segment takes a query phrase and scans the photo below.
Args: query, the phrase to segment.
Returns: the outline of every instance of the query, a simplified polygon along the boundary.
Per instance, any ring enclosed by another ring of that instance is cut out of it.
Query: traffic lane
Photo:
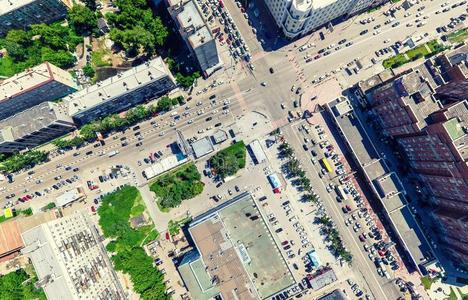
[[[386,294],[381,287],[381,278],[376,277],[376,270],[370,266],[368,260],[363,254],[360,246],[354,238],[352,233],[349,228],[344,225],[343,217],[339,208],[337,208],[335,204],[330,204],[335,202],[326,191],[323,181],[316,175],[319,171],[311,163],[308,158],[305,162],[303,156],[298,156],[298,158],[307,173],[311,174],[310,178],[316,191],[323,200],[324,205],[331,218],[334,220],[337,227],[344,242],[350,249],[355,259],[354,263],[360,265],[359,270],[366,270],[367,272],[365,280],[370,278],[371,282],[367,284],[370,290],[372,290],[375,299],[394,299],[387,297],[388,291]],[[302,142],[296,133],[293,127],[289,126],[284,128],[283,133],[286,137],[286,139],[291,145],[295,149],[296,153],[301,153],[302,149]],[[372,277],[368,275],[372,273]],[[330,201],[325,201],[326,198]]]
[[[93,157],[99,160],[103,159],[98,153],[101,151],[107,151],[121,149],[134,146],[136,143],[140,142],[136,136],[134,136],[135,131],[127,130],[123,133],[118,133],[109,137],[105,147],[101,147],[90,155],[75,157],[71,156],[63,157],[59,160],[54,162],[65,166],[78,167],[83,168],[82,162],[85,161],[94,164]],[[233,122],[235,117],[234,113],[240,113],[240,104],[233,99],[229,107],[231,111],[227,114],[223,114],[221,107],[225,106],[224,101],[217,101],[217,104],[213,106],[209,105],[203,107],[208,111],[204,114],[193,118],[193,123],[189,124],[185,121],[181,122],[175,127],[170,127],[169,132],[173,129],[179,128],[183,129],[192,127],[199,128],[198,125],[207,125],[206,119],[208,114],[213,119],[207,124],[213,126],[215,122],[226,122],[225,118],[230,117],[229,121]],[[57,181],[51,179],[56,176],[64,176],[68,177],[67,173],[62,166],[61,168],[52,169],[45,173],[41,173],[41,176],[37,176],[34,180],[41,179],[45,182],[38,186],[34,189],[42,191],[45,187],[49,187]],[[144,125],[140,123],[140,131],[142,136],[152,136],[155,138],[151,142],[157,143],[160,137],[161,128],[157,129],[153,128],[148,124]],[[7,190],[7,194],[13,192],[22,193],[24,185],[17,185]],[[120,139],[124,137],[129,145],[122,148]],[[143,145],[139,150],[139,152],[145,149],[144,145],[148,144],[148,137],[143,139]],[[253,97],[252,103],[260,101],[260,97]],[[86,149],[94,146],[90,145],[79,151],[86,151]],[[209,111],[213,112],[215,110],[219,111],[215,114],[210,114]],[[47,179],[50,174],[51,178]],[[149,123],[150,121],[145,122]]]

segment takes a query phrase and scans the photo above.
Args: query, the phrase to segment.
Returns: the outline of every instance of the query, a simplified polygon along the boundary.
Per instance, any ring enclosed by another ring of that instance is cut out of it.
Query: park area
[[[192,198],[202,193],[204,185],[201,181],[201,176],[193,162],[182,166],[159,177],[150,184],[150,190],[155,193],[158,206],[161,211],[166,212],[171,208],[179,206],[182,201]]]
[[[0,299],[5,300],[15,300],[19,299],[28,300],[36,299],[41,300],[46,300],[45,292],[41,289],[35,289],[34,284],[38,281],[36,276],[32,265],[28,265],[25,269],[19,269],[15,271],[2,276],[0,276]]]
[[[222,180],[226,178],[226,177],[235,175],[239,170],[245,167],[246,163],[246,149],[245,145],[243,141],[240,141],[220,151],[210,158],[209,162],[212,170],[214,174],[220,176]]]
[[[143,248],[144,245],[158,237],[158,233],[151,221],[147,222],[141,222],[145,208],[140,194],[136,187],[128,186],[124,186],[123,188],[108,195],[103,198],[102,203],[98,210],[99,218],[99,222],[105,237],[111,241],[107,244],[106,249],[112,254],[111,259],[114,265],[115,269],[129,275],[132,282],[134,291],[140,294],[141,299],[169,299],[165,292],[164,277],[162,273],[153,266],[152,258],[148,256]]]
[[[447,35],[448,41],[454,44],[462,43],[463,42],[467,39],[468,39],[468,28],[463,28]]]
[[[442,52],[445,48],[435,40],[433,40],[426,43],[407,51],[408,52],[400,53],[383,61],[383,66],[386,68],[396,68],[410,62],[415,61],[421,58],[428,58],[440,52]]]

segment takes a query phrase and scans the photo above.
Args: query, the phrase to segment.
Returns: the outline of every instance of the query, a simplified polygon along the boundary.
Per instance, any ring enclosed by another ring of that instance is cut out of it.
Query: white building
[[[0,36],[5,35],[12,29],[26,29],[30,24],[49,23],[65,18],[67,13],[67,6],[71,6],[71,0],[0,0]]]
[[[115,113],[126,110],[136,105],[164,95],[176,87],[174,78],[162,59],[159,57],[137,66],[70,95],[63,99],[68,108],[70,116],[79,124],[84,124],[96,119]]]
[[[0,120],[10,117],[24,110],[46,101],[52,101],[63,97],[77,90],[77,85],[70,73],[47,62],[28,69],[9,78],[0,83]]]
[[[172,17],[175,21],[179,29],[179,33],[186,43],[192,54],[195,57],[202,72],[205,77],[209,76],[215,71],[220,69],[223,65],[221,58],[220,58],[215,39],[203,15],[202,10],[195,0],[167,0],[168,10]]]
[[[325,25],[338,18],[358,13],[381,4],[388,0],[265,0],[266,3],[277,24],[283,31],[286,37],[293,39],[304,35],[315,29]]]
[[[38,277],[38,285],[43,288],[48,300],[79,300],[84,299],[115,300],[126,299],[124,293],[103,246],[100,242],[96,229],[90,222],[83,213],[76,212],[72,215],[61,218],[42,224],[27,231],[22,234],[25,246],[22,250],[23,254],[29,254]]]

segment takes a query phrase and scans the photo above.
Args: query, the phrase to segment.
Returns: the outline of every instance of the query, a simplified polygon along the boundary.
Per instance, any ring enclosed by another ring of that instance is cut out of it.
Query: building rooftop
[[[191,144],[193,151],[195,157],[198,158],[208,154],[214,151],[214,148],[211,142],[209,137],[205,137],[199,139]]]
[[[313,274],[313,278],[310,279],[310,283],[313,290],[318,290],[336,281],[337,281],[337,279],[336,275],[333,270],[333,269],[329,268],[325,268]]]
[[[53,80],[58,81],[73,88],[77,89],[76,83],[73,80],[71,75],[67,72],[47,62],[46,62],[19,73],[3,81],[0,85],[0,102],[8,100],[9,98],[18,96],[31,90],[39,87]],[[47,99],[51,101],[55,99]],[[0,7],[2,7],[1,2]]]
[[[407,205],[399,209],[394,211],[390,214],[391,218],[391,222],[393,223],[399,234],[402,238],[406,247],[410,253],[416,264],[422,264],[431,259],[431,253],[430,249],[428,245],[425,241],[425,238],[423,234],[420,230],[414,219]]]
[[[24,6],[34,2],[38,0],[0,0],[0,15],[3,15],[20,8]]]
[[[84,197],[85,197],[84,191],[82,187],[78,187],[67,191],[57,197],[55,202],[58,207],[61,207],[80,199]]]
[[[72,119],[66,114],[66,110],[62,107],[52,102],[43,102],[6,119],[0,121],[0,142],[18,140],[47,126],[58,119],[67,121],[73,123]]]
[[[21,235],[20,229],[16,220],[11,220],[0,223],[0,257],[7,255],[22,248],[24,245]]]
[[[21,252],[29,255],[39,278],[48,300],[74,299],[123,299],[123,292],[104,248],[100,243],[94,227],[83,213],[75,212],[74,214],[42,224],[23,233],[22,237],[26,245]]]
[[[196,258],[191,260],[195,268],[193,274],[197,273],[196,269],[198,264],[198,271],[204,270],[207,275],[200,285],[205,287],[209,292],[217,288],[224,299],[234,298],[245,299],[264,299],[294,284],[295,282],[268,229],[250,194],[244,193],[203,214],[195,219],[189,226],[189,231],[195,244],[200,257],[200,261]],[[216,283],[212,287],[209,282]],[[206,299],[206,297],[198,298],[193,296],[197,299]]]
[[[364,93],[366,93],[370,90],[380,85],[394,77],[396,75],[393,70],[394,69],[387,69],[367,79],[360,82],[359,81],[359,86]]]
[[[408,250],[417,267],[422,263],[426,262],[425,257],[429,258],[431,254],[430,248],[424,236],[420,230],[413,216],[406,205],[405,192],[400,180],[395,173],[389,171],[389,169],[384,160],[380,159],[378,153],[370,140],[357,116],[353,114],[344,116],[336,117],[333,112],[333,106],[337,104],[336,101],[328,103],[328,108],[344,135],[345,140],[351,147],[352,153],[354,157],[361,161],[361,167],[364,171],[367,181],[372,182],[371,187],[376,195],[384,206],[389,219],[401,240]],[[365,153],[369,149],[371,155]],[[372,161],[368,158],[376,156]],[[364,165],[362,161],[368,161]]]
[[[172,76],[161,58],[157,56],[157,58],[132,68],[84,89],[74,93],[64,98],[64,102],[68,107],[69,113],[71,116],[75,115],[81,111],[86,110],[108,101],[116,97],[129,93],[129,92],[166,76]]]
[[[200,28],[190,36],[189,35],[188,40],[192,48],[196,48],[212,40],[213,40],[210,30],[205,26],[204,26]]]
[[[349,299],[346,294],[345,295],[341,289],[336,289],[330,293],[317,299],[318,300],[347,300]]]

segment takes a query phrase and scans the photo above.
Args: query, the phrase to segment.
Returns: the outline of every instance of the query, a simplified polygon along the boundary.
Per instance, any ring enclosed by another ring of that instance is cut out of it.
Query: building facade
[[[386,84],[374,90],[368,97],[368,101],[377,120],[383,130],[383,134],[393,138],[418,133],[427,125],[427,121],[429,114],[438,110],[442,107],[434,96],[433,86],[437,86],[428,80],[430,76],[418,70],[413,70],[411,72],[398,77]]]
[[[21,252],[30,257],[38,277],[38,286],[43,288],[48,300],[57,300],[68,299],[72,300],[87,299],[98,299],[115,300],[126,299],[125,295],[105,249],[101,242],[95,227],[82,212],[75,212],[74,214],[45,223],[26,231],[22,235],[25,245]]]
[[[341,17],[352,15],[382,4],[388,0],[320,0],[316,1],[312,0],[266,0],[265,2],[278,26],[281,28],[286,37],[292,39],[300,37]]]
[[[201,9],[195,1],[191,0],[180,1],[172,0],[167,0],[168,10],[178,27],[180,35],[187,45],[192,54],[195,58],[199,66],[205,77],[210,75],[215,71],[222,67],[222,62],[219,56],[216,41],[205,20]]]
[[[25,149],[30,149],[61,136],[75,129],[72,119],[63,107],[51,102],[44,102],[31,108],[25,110],[9,118],[0,121],[0,153],[10,153],[19,151]]]
[[[116,75],[87,88],[70,95],[63,99],[69,114],[77,124],[81,125],[110,114],[120,112],[128,109],[138,104],[140,104],[167,93],[176,87],[174,79],[168,68],[165,65],[160,57],[152,60]]]
[[[61,0],[0,0],[0,36],[6,35],[9,30],[14,29],[25,29],[32,24],[49,23],[65,18],[67,14],[67,5]]]
[[[59,68],[47,62],[17,74],[3,81],[0,85],[0,120],[10,117],[24,110],[46,101],[52,101],[63,97],[77,90],[77,85],[70,73]]]

